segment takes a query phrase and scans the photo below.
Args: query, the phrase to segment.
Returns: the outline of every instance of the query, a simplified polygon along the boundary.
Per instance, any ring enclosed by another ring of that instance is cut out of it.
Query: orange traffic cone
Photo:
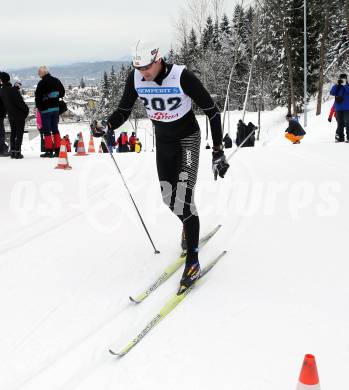
[[[76,156],[84,156],[88,154],[86,152],[85,149],[84,143],[81,131],[79,134],[78,146]]]
[[[90,138],[88,152],[89,153],[95,153],[95,149],[93,136],[91,133]]]
[[[71,168],[73,167],[69,166],[67,153],[66,140],[62,138],[61,143],[59,157],[58,165],[54,168],[57,169],[61,169],[68,170],[73,169]]]
[[[320,386],[317,368],[315,358],[312,354],[307,354],[304,359],[303,364],[300,375],[298,385],[296,390],[320,390]]]

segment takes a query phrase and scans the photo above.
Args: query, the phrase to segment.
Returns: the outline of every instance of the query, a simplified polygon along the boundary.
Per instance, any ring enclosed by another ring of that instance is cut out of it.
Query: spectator
[[[20,92],[22,88],[22,83],[20,81],[16,81],[14,84],[14,87],[18,89]]]
[[[136,138],[136,133],[134,132],[132,132],[132,134],[129,139],[129,142],[130,152],[135,152],[135,148],[137,137]]]
[[[103,138],[100,145],[102,149],[103,154],[104,153],[109,153],[108,149],[104,141],[104,140]]]
[[[286,117],[287,122],[288,121],[289,125],[285,132],[285,137],[289,140],[294,144],[300,144],[300,142],[304,137],[306,133],[303,128],[297,120],[293,118],[291,114],[287,114]]]
[[[2,72],[0,75],[0,82],[2,83],[2,87],[0,90],[0,98],[4,105],[8,115],[11,129],[10,142],[11,154],[11,158],[18,159],[22,159],[23,157],[21,150],[25,125],[25,120],[29,113],[29,108],[25,103],[22,96],[17,88],[12,86],[10,82],[10,77],[8,73]]]
[[[255,141],[255,131],[257,128],[254,124],[250,122],[249,122],[247,126],[242,120],[239,120],[237,127],[236,145],[239,147],[254,147]]]
[[[5,141],[5,133],[4,120],[6,116],[6,109],[0,97],[0,157],[7,157],[11,155],[8,151],[8,147]],[[0,90],[2,86],[0,82]]]
[[[106,134],[105,138],[106,140],[108,149],[110,153],[113,153],[113,149],[115,148],[116,144],[115,137],[115,133],[113,132],[109,132],[111,133]]]
[[[74,146],[75,153],[77,153],[79,140],[79,133],[78,133],[74,141],[73,148]]]
[[[66,143],[66,148],[67,152],[71,152],[71,143],[69,137],[69,135],[66,135],[63,137]]]
[[[346,128],[347,138],[347,143],[349,140],[349,85],[347,79],[347,75],[343,73],[344,74],[340,74],[337,84],[333,85],[331,89],[330,94],[335,97],[335,108],[337,123],[337,127],[335,139],[335,142],[344,142],[344,127]]]
[[[129,152],[129,150],[128,143],[129,145],[128,139],[127,132],[121,132],[116,142],[116,144],[118,147],[118,151],[121,152]]]
[[[38,84],[35,93],[35,98],[36,106],[40,112],[42,121],[45,146],[46,152],[39,157],[46,157],[50,158],[55,157],[59,157],[60,143],[61,139],[58,127],[59,119],[59,99],[64,97],[65,93],[65,89],[59,79],[53,77],[45,66],[41,66],[38,71],[38,74],[41,79]],[[53,155],[53,149],[55,150]]]
[[[328,119],[329,122],[331,122],[333,118],[333,115],[336,119],[335,104],[333,104],[330,111]]]
[[[36,122],[37,128],[40,134],[40,141],[41,139],[40,146],[41,146],[40,149],[43,154],[46,151],[45,148],[44,140],[43,129],[41,115],[38,109],[36,109]]]
[[[225,149],[230,148],[232,148],[232,140],[228,133],[227,132],[223,139],[223,141]]]
[[[139,139],[140,138],[136,138],[135,147],[135,152],[139,153],[142,149],[142,144]]]

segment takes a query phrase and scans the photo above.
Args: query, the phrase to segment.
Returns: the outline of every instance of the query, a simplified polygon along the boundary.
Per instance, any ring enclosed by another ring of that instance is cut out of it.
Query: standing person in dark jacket
[[[129,142],[130,152],[135,152],[135,147],[137,139],[136,134],[135,132],[132,132],[131,136],[129,138]]]
[[[346,128],[347,142],[349,142],[349,86],[347,78],[347,75],[343,73],[344,74],[340,74],[337,84],[333,85],[330,94],[335,97],[335,108],[337,123],[337,127],[335,141],[338,142],[344,142],[344,127]]]
[[[25,120],[29,113],[29,108],[25,103],[22,96],[17,88],[12,86],[10,82],[10,77],[8,73],[2,72],[0,75],[0,82],[2,83],[2,87],[0,90],[0,97],[6,109],[8,116],[10,124],[11,130],[10,142],[11,154],[11,158],[20,159],[24,158],[21,152],[25,123]]]
[[[75,141],[74,139],[73,147],[75,151],[75,153],[77,153],[79,140],[79,132],[76,136]]]
[[[10,156],[10,153],[8,152],[8,148],[5,142],[5,133],[4,120],[6,116],[6,109],[0,97],[0,157],[6,157]],[[0,87],[1,89],[2,85],[0,82]]]
[[[59,157],[60,144],[61,139],[58,127],[59,119],[59,99],[64,97],[65,93],[65,90],[60,80],[54,77],[50,74],[45,66],[41,66],[38,71],[38,74],[41,79],[38,84],[35,93],[35,98],[36,106],[40,112],[42,121],[46,152],[39,157]],[[55,153],[53,156],[53,149],[55,149]]]
[[[113,153],[113,149],[115,148],[116,144],[115,138],[115,134],[113,133],[108,133],[106,136],[107,146],[110,153]]]
[[[306,133],[303,128],[297,120],[293,118],[291,114],[287,114],[286,117],[287,122],[288,121],[289,125],[285,132],[285,137],[289,140],[294,144],[300,144],[300,142],[304,137]]]
[[[188,289],[200,276],[200,266],[198,256],[198,247],[200,223],[194,200],[194,191],[196,183],[199,163],[200,144],[200,129],[192,108],[193,101],[202,109],[209,118],[213,142],[213,152],[212,167],[215,179],[219,176],[223,178],[229,166],[224,155],[222,144],[222,133],[220,113],[212,98],[197,77],[183,66],[174,64],[168,64],[163,60],[158,48],[138,42],[133,59],[133,69],[127,78],[123,95],[116,110],[109,118],[105,128],[102,122],[95,122],[91,126],[95,136],[101,136],[118,128],[127,120],[138,97],[142,100],[148,116],[152,121],[155,127],[156,143],[156,160],[159,180],[162,188],[163,201],[180,220],[183,225],[182,248],[186,247],[186,263],[177,294],[181,294]]]

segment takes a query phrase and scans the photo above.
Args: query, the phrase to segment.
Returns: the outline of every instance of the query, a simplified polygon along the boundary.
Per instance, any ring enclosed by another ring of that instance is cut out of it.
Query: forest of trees
[[[229,94],[230,110],[239,110],[243,108],[250,72],[252,68],[252,79],[247,108],[252,111],[271,109],[281,105],[294,114],[302,112],[304,103],[303,87],[304,57],[303,33],[304,15],[303,0],[259,0],[245,8],[243,0],[227,14],[222,12],[225,0],[188,0],[187,6],[176,19],[177,41],[169,49],[166,61],[173,63],[184,64],[200,78],[211,94],[215,95],[219,108],[223,109],[227,92],[228,83],[231,75],[231,86]],[[308,98],[317,97],[319,115],[323,96],[323,88],[326,83],[336,81],[339,73],[348,71],[349,49],[348,41],[349,29],[349,0],[307,0],[307,25],[308,61],[307,70]],[[123,89],[125,80],[130,69],[123,67],[117,74],[112,70],[110,75],[105,74],[101,84],[101,96],[98,113],[107,114],[115,107]],[[142,117],[145,113],[138,105],[134,113],[134,118]]]

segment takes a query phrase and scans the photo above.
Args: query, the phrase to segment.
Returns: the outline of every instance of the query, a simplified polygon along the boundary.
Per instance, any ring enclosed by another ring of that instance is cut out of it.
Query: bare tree
[[[349,0],[345,0],[344,5],[344,10],[346,22],[347,36],[348,42],[349,40]]]
[[[211,4],[213,11],[216,23],[221,19],[222,15],[222,11],[224,4],[224,0],[211,0]]]
[[[328,38],[329,28],[329,21],[330,15],[329,8],[330,8],[327,0],[322,2],[322,7],[324,8],[325,16],[323,30],[321,33],[320,46],[320,61],[319,78],[318,89],[317,104],[316,115],[321,115],[321,108],[323,91],[324,77],[325,56],[326,54],[326,46]]]
[[[186,17],[189,13],[190,18],[190,22],[198,36],[202,36],[205,24],[208,16],[209,6],[209,0],[187,0],[187,11],[185,11]]]
[[[177,37],[177,41],[178,41],[182,44],[188,36],[189,30],[189,26],[186,9],[182,8],[181,8],[178,16],[176,20],[173,22]]]
[[[290,44],[288,28],[285,15],[283,10],[281,15],[282,19],[283,37],[283,43],[287,61],[288,79],[289,92],[288,103],[288,108],[289,112],[293,109],[293,114],[297,116],[297,111],[295,95],[295,91],[294,76],[291,46]]]

